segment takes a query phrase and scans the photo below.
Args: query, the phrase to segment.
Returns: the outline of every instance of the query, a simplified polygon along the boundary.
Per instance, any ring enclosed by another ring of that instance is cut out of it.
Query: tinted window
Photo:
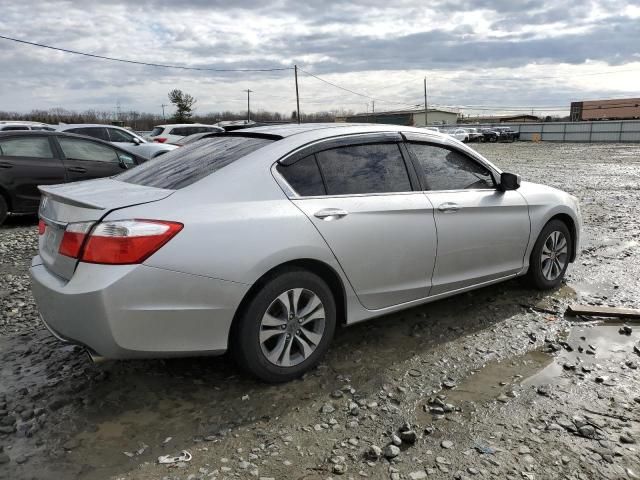
[[[53,154],[47,137],[25,137],[21,138],[16,138],[0,139],[0,155],[8,156],[23,157],[48,158],[53,158]]]
[[[151,131],[150,136],[157,136],[163,133],[164,129],[163,127],[153,127],[155,128]]]
[[[437,146],[413,143],[408,145],[417,158],[426,179],[428,190],[448,190],[471,189],[494,188],[493,178],[489,170],[460,152]]]
[[[371,144],[365,145],[344,147],[328,150],[317,154],[318,162],[326,183],[327,195],[333,195],[373,193],[396,192],[403,192],[412,190],[405,164],[398,145],[394,144]]]
[[[169,134],[174,135],[180,136],[184,136],[188,135],[187,130],[189,130],[185,127],[177,127],[170,130]]]
[[[110,141],[115,142],[126,142],[133,143],[134,136],[127,132],[117,129],[113,128],[109,128],[108,131],[110,137]]]
[[[25,126],[7,126],[2,128],[2,131],[20,131],[29,130],[29,127]]]
[[[109,141],[109,139],[106,128],[98,127],[83,127],[81,128],[74,128],[65,130],[65,132],[88,136],[100,139],[105,141]]]
[[[179,189],[191,184],[272,142],[274,140],[237,136],[205,139],[174,150],[146,162],[140,166],[117,176],[118,180],[146,186],[170,189]]]
[[[287,166],[283,165],[278,165],[277,169],[280,173],[297,193],[299,196],[313,196],[326,194],[320,172],[313,154]]]
[[[60,138],[59,136],[58,140],[66,158],[71,159],[110,162],[118,162],[118,158],[116,150],[107,146],[91,141],[73,138]]]

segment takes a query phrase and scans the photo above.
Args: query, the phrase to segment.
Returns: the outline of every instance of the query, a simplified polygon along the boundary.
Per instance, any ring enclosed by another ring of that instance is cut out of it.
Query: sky
[[[216,69],[286,68],[298,64],[301,111],[351,110],[358,112],[406,109],[424,102],[423,79],[427,77],[429,105],[456,108],[468,115],[522,113],[567,114],[570,101],[609,98],[640,97],[640,0],[433,0],[427,1],[387,0],[283,0],[271,2],[260,0],[209,0],[111,1],[0,0],[0,35],[94,54],[145,62]],[[246,89],[251,89],[252,110],[270,110],[288,114],[295,109],[294,70],[266,72],[223,72],[178,70],[104,61],[0,40],[0,111],[25,111],[58,107],[77,110],[132,110],[159,113],[170,89],[179,88],[197,97],[197,113],[246,110]],[[339,89],[312,76],[308,72],[358,94]]]

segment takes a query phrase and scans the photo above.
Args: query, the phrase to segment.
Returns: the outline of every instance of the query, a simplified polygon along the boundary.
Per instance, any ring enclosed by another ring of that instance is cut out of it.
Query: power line
[[[99,55],[42,44],[23,40],[2,35],[0,35],[0,39],[2,39],[19,43],[71,54],[79,55],[99,59],[124,63],[164,68],[168,68],[184,70],[223,72],[265,72],[293,70],[293,67],[263,68],[220,69],[219,68],[197,67],[163,64],[124,59]]]

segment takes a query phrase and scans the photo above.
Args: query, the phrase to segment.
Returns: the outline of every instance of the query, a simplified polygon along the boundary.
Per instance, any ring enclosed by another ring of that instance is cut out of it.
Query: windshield
[[[146,186],[167,189],[179,189],[189,185],[203,178],[274,141],[270,139],[239,136],[221,136],[193,143],[167,153],[114,177],[115,180]]]
[[[165,128],[157,126],[155,127],[154,127],[150,134],[150,136],[157,136],[163,133],[164,129]]]

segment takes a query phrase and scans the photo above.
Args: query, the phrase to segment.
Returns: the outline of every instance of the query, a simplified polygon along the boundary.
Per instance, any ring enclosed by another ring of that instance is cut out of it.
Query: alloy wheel
[[[568,243],[564,234],[559,231],[552,231],[543,244],[541,255],[541,267],[544,278],[550,281],[556,280],[562,273],[567,264],[568,256]]]
[[[271,302],[262,318],[260,326],[260,342],[262,353],[269,362],[280,367],[291,367],[299,364],[309,358],[319,345],[323,337],[325,328],[325,313],[324,306],[318,295],[310,290],[302,288],[294,288],[284,292]]]

